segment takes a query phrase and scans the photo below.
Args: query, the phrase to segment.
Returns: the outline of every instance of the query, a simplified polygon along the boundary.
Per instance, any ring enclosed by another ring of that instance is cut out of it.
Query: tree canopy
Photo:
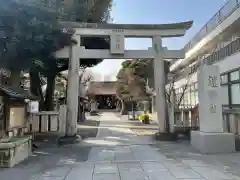
[[[52,53],[71,44],[71,35],[75,32],[67,27],[68,31],[66,34],[62,30],[63,28],[58,20],[59,16],[59,13],[46,12],[46,10],[32,6],[26,6],[22,4],[18,4],[12,0],[6,1],[0,0],[0,17],[1,35],[2,33],[0,55],[1,59],[0,64],[2,67],[6,67],[10,69],[29,69],[36,63],[45,67],[44,72],[51,69],[51,72],[66,70],[68,64],[66,60],[56,60]],[[86,48],[94,49],[109,48],[109,44],[106,39],[94,37],[95,38],[84,38],[82,41]],[[102,61],[101,59],[89,59],[81,61],[81,66],[85,66],[90,67],[95,65]],[[16,61],[20,62],[22,63],[16,63]]]
[[[18,4],[13,1],[9,0],[10,1],[0,1],[0,12],[1,40],[1,44],[0,55],[1,59],[0,63],[1,67],[5,67],[11,69],[30,69],[33,65],[37,63],[39,65],[46,63],[55,63],[55,59],[52,55],[53,52],[71,44],[71,36],[73,32],[67,33],[63,33],[60,24],[58,23],[56,15],[52,13],[44,13],[42,10],[30,7],[25,6]]]
[[[146,61],[137,59],[133,59],[135,60],[127,60],[122,63],[122,67],[119,71],[117,77],[116,87],[117,95],[122,99],[125,101],[142,99],[146,99],[148,95],[147,95],[145,83],[145,77],[142,69],[148,65]]]
[[[118,97],[125,101],[134,100],[143,100],[148,99],[149,93],[148,93],[146,88],[147,84],[147,80],[151,79],[153,83],[153,71],[154,73],[153,66],[153,60],[149,59],[135,59],[133,60],[127,60],[122,63],[122,66],[118,73],[117,78],[116,85],[116,89]],[[165,73],[168,73],[169,65],[169,64],[166,60],[165,63]]]
[[[51,103],[54,90],[55,78],[58,73],[68,69],[68,60],[64,59],[56,59],[53,55],[54,52],[61,49],[65,46],[69,46],[73,43],[72,36],[74,32],[71,28],[61,26],[61,19],[74,21],[79,20],[87,22],[106,22],[106,18],[111,4],[109,0],[107,4],[99,9],[97,9],[98,15],[93,12],[92,8],[97,8],[94,4],[90,9],[79,5],[89,2],[85,0],[71,1],[70,5],[68,0],[61,4],[62,0],[56,0],[60,6],[44,8],[38,4],[32,5],[13,0],[0,0],[0,47],[0,67],[2,67],[15,71],[25,70],[30,72],[31,92],[35,95],[39,96],[43,100],[47,101],[46,105]],[[109,48],[109,42],[106,38],[93,37],[91,38],[83,38],[82,43],[86,48],[93,49],[105,49]],[[91,67],[102,61],[102,59],[87,59],[81,61],[81,67]],[[41,91],[41,85],[40,80],[42,76],[46,77],[47,87],[46,97],[44,98]],[[81,9],[76,10],[86,11],[87,16],[83,16],[82,14],[74,14],[72,10],[77,7]],[[59,13],[58,8],[63,8],[65,13]],[[67,29],[67,32],[63,31],[63,28]]]

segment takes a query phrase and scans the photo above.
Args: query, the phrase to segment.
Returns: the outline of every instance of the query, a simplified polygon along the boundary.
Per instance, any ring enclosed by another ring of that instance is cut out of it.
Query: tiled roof
[[[8,96],[18,99],[25,99],[38,100],[39,98],[33,95],[28,91],[24,90],[25,89],[15,88],[13,87],[0,84],[0,90],[6,94]]]

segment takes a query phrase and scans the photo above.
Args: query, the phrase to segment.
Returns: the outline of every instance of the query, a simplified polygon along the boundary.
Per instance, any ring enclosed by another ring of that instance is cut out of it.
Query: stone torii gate
[[[185,57],[185,50],[169,50],[165,47],[162,46],[162,38],[179,37],[184,36],[186,32],[192,25],[192,20],[187,22],[169,24],[156,24],[152,25],[134,24],[103,24],[87,23],[61,22],[65,27],[74,28],[75,32],[73,38],[77,41],[77,45],[71,47],[67,47],[55,53],[57,58],[69,58],[68,86],[67,91],[67,124],[66,131],[68,136],[72,136],[76,134],[77,126],[78,100],[79,82],[78,78],[79,78],[78,72],[81,59],[95,58],[104,59],[136,59],[134,58],[143,59],[154,59],[154,77],[156,96],[156,104],[158,123],[159,131],[164,132],[166,127],[165,120],[166,115],[165,108],[165,94],[164,59],[180,59]],[[110,36],[110,50],[101,50],[85,49],[85,47],[81,46],[81,37],[85,37],[88,36]],[[124,45],[125,37],[148,38],[152,38],[152,47],[147,50],[125,50]]]

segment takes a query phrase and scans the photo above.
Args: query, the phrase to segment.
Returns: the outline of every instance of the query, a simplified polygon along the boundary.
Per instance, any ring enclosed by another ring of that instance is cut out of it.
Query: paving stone
[[[142,168],[143,168],[145,172],[153,172],[153,173],[161,171],[168,171],[164,165],[163,167],[163,164],[156,162],[145,162],[143,163],[142,164]]]
[[[127,163],[125,164],[120,164],[118,165],[119,169],[120,176],[122,180],[149,180],[148,176],[145,174],[142,168],[139,163]]]
[[[131,149],[136,159],[143,161],[147,160],[158,161],[164,160],[167,158],[164,155],[158,152],[154,149],[147,145],[144,145],[140,146],[131,147]]]
[[[201,176],[196,172],[192,169],[188,167],[180,166],[171,166],[173,167],[169,168],[169,172],[173,174],[173,176],[177,177],[176,178],[182,179],[186,178],[184,179],[200,179],[204,177]]]
[[[12,167],[14,168],[2,169],[0,167],[0,180],[34,180],[38,179],[41,175],[43,173],[39,172],[41,170],[35,171],[31,171],[31,169],[24,169],[18,168]]]
[[[39,174],[32,175],[31,177],[27,179],[27,178],[24,179],[31,180],[38,180],[41,176],[40,172]],[[8,179],[15,180],[12,178],[8,177]],[[21,180],[18,176],[16,179]],[[1,179],[2,180],[2,176]]]
[[[120,172],[120,176],[121,180],[150,180],[148,176],[142,173],[135,174],[133,173],[125,173],[121,174]]]
[[[126,160],[127,161],[136,160],[135,156],[131,153],[117,153],[115,157],[115,160],[118,161],[122,161]]]
[[[131,153],[132,152],[130,148],[131,147],[125,146],[118,146],[114,148],[114,152],[117,153]]]
[[[48,177],[42,176],[44,177],[40,177],[39,179],[36,180],[65,180],[64,177]]]
[[[119,174],[94,174],[93,176],[93,180],[120,180]],[[123,180],[125,179],[120,179]]]
[[[149,154],[145,153],[147,154],[141,153],[134,153],[135,158],[140,161],[159,161],[163,160],[163,158],[157,155],[153,154]]]
[[[148,163],[143,163],[142,166],[143,169],[146,174],[150,180],[176,180],[176,179],[162,164],[154,162],[146,162]]]
[[[100,152],[96,154],[97,155],[92,156],[87,160],[90,161],[94,161],[92,162],[97,161],[110,161],[115,160],[115,156],[114,153],[106,152]]]
[[[202,167],[212,166],[200,160],[188,160],[184,159],[186,160],[182,160],[183,163],[192,167],[193,166],[204,166]]]
[[[189,167],[187,165],[183,164],[184,163],[175,159],[167,159],[160,162],[167,168],[170,168],[178,166],[183,167]]]
[[[215,169],[207,167],[199,167],[201,166],[197,167],[196,166],[191,168],[195,169],[193,170],[199,173],[203,177],[210,180],[234,180],[235,177],[235,179],[238,178],[232,175],[228,174],[227,174]],[[238,179],[240,179],[239,177]]]
[[[174,177],[170,172],[166,171],[162,171],[156,174],[157,173],[149,173],[147,174],[149,179],[150,180],[176,180],[178,179]]]
[[[118,174],[118,169],[117,164],[95,164],[94,173],[95,174]]]
[[[52,169],[44,172],[42,175],[42,176],[49,177],[65,177],[68,173],[70,170],[70,168],[68,167],[58,167],[53,169]]]
[[[127,163],[128,162],[124,163],[119,163],[118,166],[119,170],[124,170],[126,168],[141,168],[141,164],[139,162],[131,163],[133,162]]]
[[[72,165],[72,169],[76,168],[75,169],[92,170],[93,171],[95,165],[93,164],[95,163],[81,163],[77,164],[73,166]]]
[[[81,167],[83,168],[79,167],[81,168],[75,168],[71,169],[71,170],[68,174],[65,180],[92,180],[93,172],[93,167],[89,168],[85,168]]]

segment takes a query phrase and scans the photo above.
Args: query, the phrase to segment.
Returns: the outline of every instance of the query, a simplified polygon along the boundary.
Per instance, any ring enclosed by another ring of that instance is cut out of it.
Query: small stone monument
[[[218,66],[212,66],[204,65],[200,70],[198,75],[198,79],[199,109],[200,131],[191,131],[191,144],[202,153],[214,153],[235,152],[235,139],[234,134],[224,132],[223,127],[224,125],[222,115],[221,93],[220,78],[220,72]]]

